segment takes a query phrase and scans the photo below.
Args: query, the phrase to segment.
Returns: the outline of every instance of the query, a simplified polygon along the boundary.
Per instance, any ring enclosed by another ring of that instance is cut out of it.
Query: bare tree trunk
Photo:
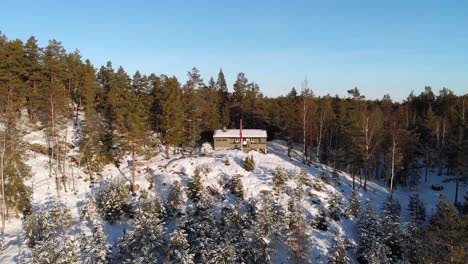
[[[134,146],[133,145],[132,154],[132,188],[131,188],[134,195],[136,190],[135,187],[136,171],[136,156],[134,148]]]
[[[317,162],[319,162],[320,150],[322,138],[322,132],[324,120],[324,113],[321,113],[319,119],[319,130],[317,134],[317,143],[316,158]]]
[[[1,212],[2,224],[1,231],[2,235],[4,233],[5,225],[5,219],[6,215],[5,212],[6,206],[5,193],[5,189],[4,168],[4,159],[6,148],[6,131],[4,131],[2,137],[2,148],[0,154],[0,168],[1,188],[2,201],[1,206]]]
[[[170,148],[169,144],[166,144],[166,158],[169,159],[170,159]]]
[[[427,183],[428,174],[429,160],[430,150],[428,149],[426,149],[426,154],[425,169],[425,182]]]
[[[462,127],[459,127],[458,143],[457,150],[457,159],[456,180],[456,186],[454,204],[457,205],[458,201],[459,186],[460,178],[461,163],[463,162],[461,157],[462,143],[465,131]],[[462,118],[461,122],[462,126],[465,126],[465,109],[464,98],[462,98]]]
[[[395,136],[393,136],[392,143],[392,161],[391,172],[390,189],[390,199],[394,198],[393,197],[393,189],[394,173],[395,157],[396,145],[396,141]]]
[[[306,142],[306,94],[305,85],[307,84],[303,84],[303,163],[306,163],[306,153],[307,149]]]

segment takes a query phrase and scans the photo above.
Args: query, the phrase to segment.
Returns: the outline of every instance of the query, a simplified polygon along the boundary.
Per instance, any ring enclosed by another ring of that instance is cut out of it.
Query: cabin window
[[[235,138],[234,142],[237,143],[241,142],[240,141],[240,138]]]
[[[250,138],[250,143],[255,143],[255,139],[254,138]]]

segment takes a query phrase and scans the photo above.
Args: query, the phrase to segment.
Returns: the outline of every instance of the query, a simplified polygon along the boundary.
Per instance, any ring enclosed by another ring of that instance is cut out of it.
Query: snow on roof
[[[216,138],[221,138],[225,137],[230,138],[235,138],[239,137],[240,133],[240,129],[227,129],[225,130],[215,130],[213,137]],[[267,134],[266,130],[256,129],[242,129],[242,134],[244,138],[250,138],[248,137],[257,138],[266,138]]]

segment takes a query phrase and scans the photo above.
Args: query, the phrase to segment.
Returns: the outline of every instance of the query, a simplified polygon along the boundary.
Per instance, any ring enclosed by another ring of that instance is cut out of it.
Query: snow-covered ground
[[[139,168],[136,182],[140,189],[147,189],[150,184],[149,179],[155,179],[154,187],[150,192],[155,192],[164,202],[171,185],[176,181],[181,181],[185,186],[196,168],[202,168],[203,184],[216,190],[220,188],[220,183],[225,177],[241,174],[246,198],[258,199],[273,189],[272,177],[276,168],[280,166],[290,175],[299,175],[301,169],[305,169],[313,182],[322,182],[321,177],[332,173],[332,168],[322,164],[311,166],[302,164],[300,150],[293,150],[292,161],[287,157],[287,147],[284,141],[276,140],[268,143],[268,154],[262,154],[253,151],[247,154],[237,150],[227,151],[214,151],[210,156],[184,157],[179,154],[167,159],[161,154],[154,157]],[[27,183],[33,190],[33,204],[40,204],[56,197],[71,209],[74,230],[81,232],[90,232],[80,220],[79,209],[91,191],[91,184],[82,170],[71,163],[66,193],[63,189],[57,193],[54,179],[49,177],[48,164],[48,157],[28,150],[28,164],[32,167],[33,177]],[[329,231],[310,229],[310,234],[312,241],[311,256],[314,263],[326,263],[328,250],[335,235],[340,234],[351,240],[357,240],[357,229],[354,219],[343,219],[338,222],[331,221]],[[302,201],[300,205],[308,219],[313,219],[321,208],[326,207],[332,193],[342,196],[346,207],[352,190],[352,178],[344,172],[339,172],[340,184],[325,184],[325,191],[319,191],[309,188],[308,195]],[[4,238],[4,248],[0,255],[0,263],[19,263],[30,254],[25,242],[22,219],[12,218],[7,223]],[[431,173],[427,183],[422,182],[417,188],[426,207],[428,216],[432,215],[441,194],[446,195],[446,199],[453,201],[455,185],[454,181],[446,180],[453,177],[440,177]],[[390,192],[383,182],[369,181],[367,192],[359,187],[359,182],[356,178],[357,190],[362,201],[371,200],[379,210]],[[131,177],[130,158],[122,160],[120,169],[113,165],[106,165],[102,173],[102,178],[124,177],[128,182]],[[394,195],[402,203],[403,220],[407,220],[407,209],[410,191],[398,186]],[[117,241],[126,225],[106,225],[103,229],[111,243]],[[44,131],[33,131],[24,136],[25,142],[46,145]],[[243,169],[243,159],[248,155],[252,155],[257,165],[251,173]],[[280,249],[274,256],[275,263],[287,262],[287,254]],[[76,132],[70,124],[67,141],[76,143]],[[433,184],[439,184],[445,187],[443,191],[434,191],[429,187]],[[466,185],[460,185],[460,200],[468,190]],[[295,180],[288,180],[287,185],[295,188]],[[78,148],[70,149],[70,155],[77,155]],[[150,174],[143,168],[147,166],[155,172]],[[283,193],[282,202],[287,202],[287,195]],[[230,165],[224,165],[227,158]],[[235,202],[228,199],[226,204]]]

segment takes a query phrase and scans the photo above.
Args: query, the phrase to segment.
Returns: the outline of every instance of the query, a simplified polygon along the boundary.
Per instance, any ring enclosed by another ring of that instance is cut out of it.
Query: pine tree
[[[213,131],[217,129],[221,128],[220,114],[219,109],[219,102],[218,93],[214,79],[211,77],[208,83],[208,86],[204,86],[199,89],[198,93],[200,108],[201,129],[204,134],[208,131]],[[202,138],[205,140],[208,138]]]
[[[358,262],[369,264],[389,263],[388,255],[390,250],[386,245],[383,236],[381,223],[380,223],[378,218],[373,207],[372,203],[368,201],[365,209],[362,213],[358,222],[359,230],[359,240],[356,254]]]
[[[76,264],[81,263],[79,253],[77,250],[78,247],[75,240],[69,236],[60,236],[55,236],[40,242],[32,249],[32,263],[43,263],[66,264]]]
[[[176,216],[182,212],[183,200],[182,194],[183,195],[182,185],[179,181],[175,181],[172,186],[172,188],[169,193],[167,199],[166,205],[167,209],[169,215]]]
[[[242,182],[242,175],[238,174],[236,174],[231,178],[230,189],[231,193],[235,195],[237,198],[238,199],[243,200],[244,198],[244,190]]]
[[[38,117],[34,116],[37,114],[39,95],[38,91],[42,89],[38,88],[45,83],[41,61],[42,53],[42,49],[38,46],[36,38],[33,36],[31,36],[24,45],[25,55],[25,60],[24,69],[26,73],[27,78],[26,83],[29,88],[28,90],[29,92],[26,96],[26,105],[28,112],[29,118],[34,121]]]
[[[403,255],[404,237],[402,231],[400,227],[400,220],[401,206],[397,200],[392,200],[388,199],[384,204],[383,210],[382,221],[382,227],[383,239],[385,244],[390,250],[388,257],[393,262],[397,262],[403,260]]]
[[[287,179],[287,176],[283,168],[278,166],[278,167],[275,168],[275,172],[274,172],[272,180],[273,182],[274,188],[280,191],[282,186],[286,183]]]
[[[185,220],[182,226],[187,233],[191,251],[194,253],[194,263],[207,263],[216,254],[219,241],[221,237],[217,223],[215,219],[214,213],[211,207],[201,207],[197,205],[195,209]]]
[[[171,145],[176,146],[184,142],[183,132],[184,124],[184,115],[181,98],[180,84],[176,77],[164,78],[161,86],[160,80],[156,80],[154,83],[153,93],[154,99],[152,111],[154,116],[154,126],[159,134],[160,132],[161,139],[164,145],[166,145],[166,154],[167,158],[170,158],[169,152],[170,154],[169,148]]]
[[[408,207],[408,209],[410,217],[410,222],[416,226],[420,226],[425,222],[426,218],[426,210],[423,203],[419,198],[419,193],[415,192],[414,193],[410,195]]]
[[[267,198],[260,201],[260,207],[256,215],[257,219],[255,228],[258,235],[268,240],[275,238],[281,237],[284,233],[287,227],[286,218],[286,214],[282,206],[275,201],[271,198]]]
[[[195,203],[199,201],[200,201],[203,191],[204,193],[204,188],[202,183],[201,180],[201,175],[199,169],[196,169],[193,176],[189,181],[188,186],[188,197]]]
[[[101,216],[111,224],[121,219],[122,216],[130,212],[130,204],[128,196],[129,189],[125,184],[123,180],[119,178],[116,178],[111,181],[102,181],[99,186],[96,193],[96,204]]]
[[[185,119],[184,122],[184,141],[189,147],[193,149],[200,137],[200,121],[202,112],[200,111],[201,104],[199,101],[198,93],[200,88],[204,87],[203,80],[197,68],[194,67],[191,72],[187,73],[188,78],[187,82],[182,88],[182,99]]]
[[[335,235],[333,239],[332,245],[330,249],[329,250],[328,254],[330,257],[328,261],[329,264],[345,264],[349,263],[350,260],[346,253],[347,253],[346,250],[345,243],[343,238],[337,235]]]
[[[348,209],[348,214],[353,215],[351,216],[357,217],[359,214],[361,210],[361,202],[356,192],[354,191],[353,190],[351,194],[350,203]]]
[[[98,82],[96,76],[96,71],[88,59],[83,68],[82,78],[80,84],[81,89],[79,90],[77,95],[79,98],[80,103],[84,108],[84,118],[82,132],[82,137],[80,141],[80,154],[79,165],[84,165],[91,180],[95,179],[93,173],[101,171],[103,164],[105,161],[102,154],[103,148],[101,144],[102,131],[103,129],[99,115],[97,111],[97,103],[96,101],[98,89]]]
[[[436,213],[430,218],[427,234],[427,238],[429,239],[431,246],[430,250],[428,254],[433,261],[440,261],[454,263],[462,263],[468,255],[466,251],[466,244],[468,241],[468,223],[467,218],[461,219],[460,218],[455,208],[449,203],[443,199],[441,199],[437,207]]]
[[[92,230],[92,234],[89,238],[88,236],[83,236],[81,243],[82,263],[104,264],[110,262],[112,253],[110,249],[110,245],[106,242],[107,238],[103,231],[101,227],[95,225]]]
[[[253,158],[253,156],[246,156],[246,158],[244,160],[244,164],[243,166],[246,171],[253,171],[255,168],[255,162]]]
[[[343,204],[341,197],[335,192],[334,192],[331,197],[329,201],[328,208],[330,217],[334,220],[336,221],[340,221],[341,216],[343,216],[344,215]]]
[[[133,224],[134,229],[126,234],[119,243],[119,258],[125,262],[132,262],[137,259],[139,263],[158,263],[162,261],[163,257],[163,251],[165,243],[162,218],[164,214],[164,210],[157,198],[151,197],[145,192],[140,196],[138,206],[135,213],[135,220]]]
[[[294,221],[292,226],[290,227],[289,234],[287,239],[287,243],[289,247],[289,252],[291,256],[295,263],[310,263],[310,253],[309,255],[311,243],[306,224],[305,219],[302,213],[299,213]]]
[[[219,101],[219,111],[221,119],[221,124],[225,127],[229,126],[230,121],[229,116],[230,116],[229,107],[229,94],[224,74],[222,70],[223,69],[220,69],[217,80],[216,85],[218,93]]]
[[[136,158],[137,154],[142,154],[143,150],[144,144],[148,136],[149,127],[148,126],[148,113],[144,103],[145,95],[132,90],[129,76],[127,74],[121,66],[116,73],[115,86],[116,87],[109,92],[109,99],[115,116],[114,123],[114,127],[118,133],[117,141],[124,151],[130,152],[132,160],[132,192],[135,193],[135,182],[137,162]]]
[[[194,254],[190,253],[190,246],[187,240],[187,235],[183,229],[176,229],[171,233],[170,238],[170,243],[169,248],[168,259],[167,259],[169,263],[178,264],[191,264],[195,263],[193,260]]]

